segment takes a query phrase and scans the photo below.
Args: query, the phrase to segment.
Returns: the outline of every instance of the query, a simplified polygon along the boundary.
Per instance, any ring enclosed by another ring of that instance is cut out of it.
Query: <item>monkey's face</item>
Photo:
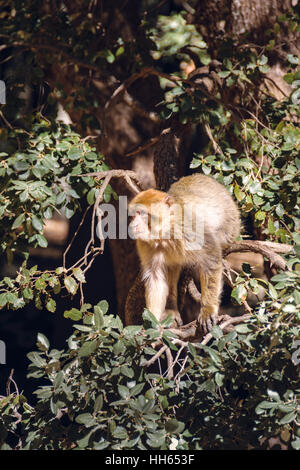
[[[129,214],[131,218],[131,221],[129,225],[129,233],[132,238],[148,241],[161,240],[169,240],[170,238],[172,221],[171,223],[172,214],[169,205],[158,203],[154,203],[149,207],[139,204],[129,205]]]
[[[131,217],[131,221],[129,225],[129,234],[132,238],[137,239],[145,240],[149,239],[150,234],[149,225],[149,215],[147,209],[139,205],[129,205],[129,216]]]

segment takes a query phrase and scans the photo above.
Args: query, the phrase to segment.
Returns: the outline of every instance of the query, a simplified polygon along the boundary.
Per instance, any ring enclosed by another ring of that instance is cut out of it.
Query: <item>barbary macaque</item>
[[[136,195],[129,205],[129,215],[133,217],[129,227],[130,233],[136,240],[138,252],[142,267],[142,275],[145,286],[146,306],[160,322],[170,313],[178,324],[182,324],[177,303],[177,287],[181,269],[185,266],[190,266],[200,282],[201,290],[201,310],[199,320],[204,332],[209,331],[216,322],[218,314],[220,297],[222,288],[222,250],[235,240],[240,232],[240,220],[238,208],[227,190],[213,178],[199,173],[182,178],[171,186],[167,193],[158,190],[150,189]]]

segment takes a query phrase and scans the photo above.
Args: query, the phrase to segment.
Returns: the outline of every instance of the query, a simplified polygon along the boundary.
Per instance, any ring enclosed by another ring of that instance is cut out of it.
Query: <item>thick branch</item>
[[[259,253],[268,258],[272,266],[279,269],[285,269],[286,265],[282,257],[276,253],[286,254],[294,248],[291,245],[275,243],[266,241],[250,240],[244,240],[242,241],[237,241],[233,243],[226,249],[224,251],[223,255],[225,257],[231,253],[238,252],[252,252]]]

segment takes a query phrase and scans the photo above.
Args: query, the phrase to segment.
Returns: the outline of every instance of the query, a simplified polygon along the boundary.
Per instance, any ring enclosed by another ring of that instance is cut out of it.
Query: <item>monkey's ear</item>
[[[164,200],[164,201],[169,207],[174,204],[175,201],[173,200],[175,199],[171,198],[173,197],[167,194]]]

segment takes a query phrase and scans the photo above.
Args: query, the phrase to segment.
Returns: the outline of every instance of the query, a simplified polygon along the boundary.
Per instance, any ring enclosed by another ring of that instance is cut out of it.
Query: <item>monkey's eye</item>
[[[141,215],[139,216],[143,217],[147,216],[147,212],[144,210],[137,210],[135,213],[135,215]]]

